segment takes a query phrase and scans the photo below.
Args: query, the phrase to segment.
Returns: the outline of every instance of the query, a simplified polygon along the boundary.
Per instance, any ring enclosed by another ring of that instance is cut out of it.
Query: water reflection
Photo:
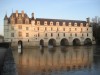
[[[64,73],[72,71],[75,71],[87,69],[91,69],[91,66],[93,62],[93,48],[90,46],[87,47],[83,46],[77,46],[75,47],[62,47],[48,48],[44,48],[40,50],[39,48],[26,49],[22,50],[24,51],[22,55],[16,54],[16,51],[14,55],[16,63],[17,63],[19,72],[19,75],[49,75],[47,74],[56,75],[67,75],[65,74]]]

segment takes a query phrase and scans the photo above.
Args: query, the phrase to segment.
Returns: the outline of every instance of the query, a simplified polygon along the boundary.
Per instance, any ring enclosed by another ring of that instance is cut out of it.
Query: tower
[[[7,14],[5,14],[4,21],[4,41],[6,42],[10,42],[6,39],[9,37],[9,29],[8,20],[9,20],[7,16]]]

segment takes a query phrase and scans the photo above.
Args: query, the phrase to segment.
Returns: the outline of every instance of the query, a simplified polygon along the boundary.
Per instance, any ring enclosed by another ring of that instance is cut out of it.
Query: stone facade
[[[1,34],[0,37],[0,43],[4,42],[4,38]]]
[[[19,14],[17,10],[14,14],[13,12],[10,17],[7,17],[7,15],[5,15],[4,22],[4,41],[7,42],[12,42],[13,47],[14,46],[17,46],[19,41],[20,42],[24,45],[22,46],[41,46],[39,45],[46,46],[50,45],[55,46],[59,46],[76,45],[74,44],[79,45],[89,44],[91,43],[92,45],[92,27],[90,26],[90,22],[88,17],[86,21],[75,20],[71,20],[55,19],[39,18],[34,18],[34,13],[32,13],[32,17],[30,19],[27,14],[23,11],[20,13]]]

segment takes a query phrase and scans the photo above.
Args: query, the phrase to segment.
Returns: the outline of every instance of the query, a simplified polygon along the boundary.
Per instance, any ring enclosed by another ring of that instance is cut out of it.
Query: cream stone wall
[[[69,24],[69,25],[66,26],[65,22],[64,21],[62,26],[61,27],[59,22],[56,22],[56,25],[52,25],[54,24],[51,20],[50,25],[47,25],[47,20],[46,22],[45,20],[43,25],[39,25],[41,24],[40,21],[37,21],[37,25],[35,22],[36,22],[35,19],[33,20],[31,20],[31,24],[8,24],[8,21],[6,20],[4,20],[4,41],[7,42],[12,42],[12,45],[16,46],[18,45],[18,41],[22,40],[20,41],[22,41],[24,46],[38,46],[40,45],[40,41],[41,39],[44,40],[44,46],[48,46],[48,43],[50,39],[55,39],[56,43],[56,46],[60,46],[60,43],[63,38],[66,38],[68,40],[69,44],[69,45],[73,45],[73,40],[77,38],[78,39],[80,40],[82,46],[84,43],[85,39],[89,38],[92,42],[92,36],[93,38],[92,31],[92,27],[88,26],[88,22],[86,25],[87,26],[83,26],[82,22],[81,24],[80,22],[80,26],[77,26],[77,23],[74,23],[74,26],[71,25],[71,21]],[[19,32],[22,32],[22,36],[20,38],[19,36]],[[30,34],[29,35],[29,37],[26,37],[26,33]],[[19,29],[19,26],[22,26],[22,29]],[[14,37],[11,36],[12,32],[14,35]],[[52,37],[51,35],[52,32]],[[47,38],[46,36],[47,34]]]

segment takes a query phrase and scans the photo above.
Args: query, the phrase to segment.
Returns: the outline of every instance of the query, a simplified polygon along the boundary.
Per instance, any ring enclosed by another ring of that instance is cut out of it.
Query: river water
[[[100,47],[98,46],[70,46],[68,47],[63,47],[47,48],[47,47],[42,49],[38,48],[31,48],[23,49],[23,54],[18,54],[18,50],[17,49],[13,50],[13,54],[15,62],[17,66],[17,68],[19,75],[100,75]]]

